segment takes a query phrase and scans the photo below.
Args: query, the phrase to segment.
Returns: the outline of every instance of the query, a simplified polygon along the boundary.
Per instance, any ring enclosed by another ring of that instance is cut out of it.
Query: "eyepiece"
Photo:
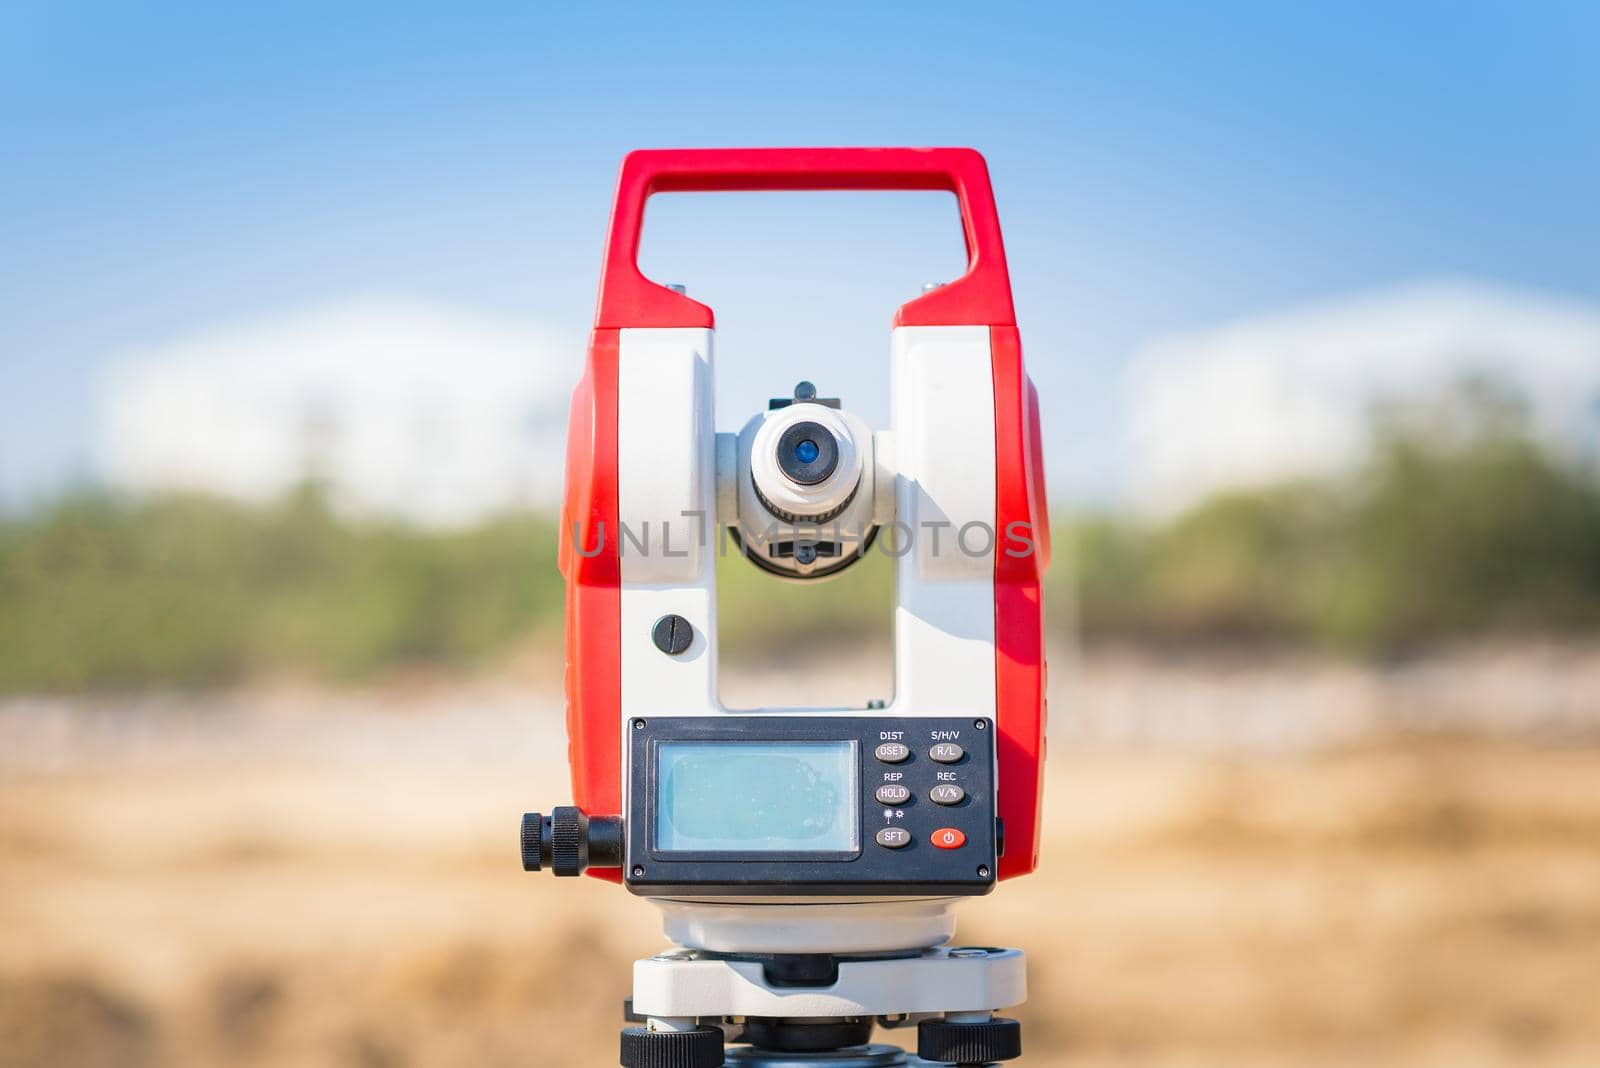
[[[839,409],[837,400],[814,400],[815,388],[802,382],[791,401],[777,402],[747,423],[739,438],[735,488],[738,495],[737,530],[744,553],[760,567],[786,578],[809,579],[834,575],[861,557],[875,530],[874,442],[871,429],[857,417]]]
[[[775,457],[779,469],[786,478],[802,486],[814,486],[826,481],[837,468],[839,457],[838,441],[832,430],[815,421],[796,422],[786,428],[779,438]]]
[[[785,523],[824,523],[839,515],[851,500],[860,481],[863,461],[849,421],[841,414],[816,402],[797,402],[761,415],[749,445],[749,477],[756,496],[772,516]]]

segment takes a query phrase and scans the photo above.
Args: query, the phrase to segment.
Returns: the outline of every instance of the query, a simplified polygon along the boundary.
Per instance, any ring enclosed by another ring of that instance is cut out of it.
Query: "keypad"
[[[865,833],[872,836],[867,848],[885,858],[883,863],[907,869],[932,862],[941,865],[964,863],[953,851],[987,850],[988,826],[992,824],[992,803],[981,792],[993,788],[988,766],[990,737],[974,733],[986,729],[955,720],[932,720],[900,730],[884,730],[869,744],[870,758],[864,762],[866,800],[878,802]]]

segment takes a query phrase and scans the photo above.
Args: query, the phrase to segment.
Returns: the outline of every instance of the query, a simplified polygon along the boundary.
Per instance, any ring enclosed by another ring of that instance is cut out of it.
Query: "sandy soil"
[[[1023,1009],[1028,1063],[1084,1066],[1597,1065],[1600,1056],[1600,659],[1588,650],[1485,654],[1380,673],[1312,662],[1239,662],[1103,654],[1056,675],[1044,869],[963,908],[961,940],[1026,947],[1032,997]],[[567,796],[558,700],[506,679],[333,694],[288,687],[215,697],[0,702],[0,1065],[482,1066],[612,1064],[629,961],[661,945],[654,910],[609,884],[521,875],[512,838],[518,813]]]

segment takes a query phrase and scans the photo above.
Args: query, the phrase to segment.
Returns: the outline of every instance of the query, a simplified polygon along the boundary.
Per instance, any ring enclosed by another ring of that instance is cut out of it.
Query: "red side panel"
[[[1041,578],[1048,563],[1049,538],[1036,393],[1023,368],[1019,335],[1014,326],[993,326],[990,331],[995,405],[996,461],[996,528],[999,538],[995,569],[996,694],[999,786],[998,813],[1005,823],[1006,845],[997,876],[1003,879],[1028,873],[1037,866],[1041,817],[1045,722],[1045,673]]]
[[[593,331],[585,373],[574,391],[569,418],[564,498],[558,558],[566,583],[566,666],[567,722],[574,803],[589,815],[621,815],[620,685],[620,565],[618,547],[617,436],[619,331],[599,329]],[[589,868],[588,875],[620,882],[620,869]]]

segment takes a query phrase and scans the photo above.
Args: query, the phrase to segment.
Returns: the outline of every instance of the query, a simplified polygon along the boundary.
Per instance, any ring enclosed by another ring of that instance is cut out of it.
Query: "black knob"
[[[653,1031],[641,1026],[622,1029],[620,1045],[620,1064],[625,1068],[719,1068],[724,1062],[723,1032],[717,1027],[701,1026],[687,1031]]]
[[[522,862],[524,871],[535,872],[540,871],[543,854],[542,840],[546,819],[536,812],[522,814],[520,833]]]
[[[917,1054],[920,1059],[947,1064],[981,1064],[1017,1058],[1021,1055],[1021,1031],[1019,1022],[1011,1018],[993,1017],[986,1020],[958,1022],[942,1018],[927,1019],[919,1022]]]
[[[588,819],[581,810],[573,806],[561,806],[553,809],[551,817],[551,840],[550,863],[552,872],[559,877],[579,876],[588,865]]]
[[[622,820],[616,817],[589,817],[576,806],[558,806],[547,817],[535,812],[525,813],[522,818],[520,832],[522,863],[525,871],[535,872],[548,868],[556,875],[566,877],[580,875],[587,867],[619,867],[622,862]]]
[[[669,614],[661,617],[654,624],[652,630],[652,641],[659,650],[671,656],[681,655],[689,649],[694,635],[692,624],[681,615]]]

